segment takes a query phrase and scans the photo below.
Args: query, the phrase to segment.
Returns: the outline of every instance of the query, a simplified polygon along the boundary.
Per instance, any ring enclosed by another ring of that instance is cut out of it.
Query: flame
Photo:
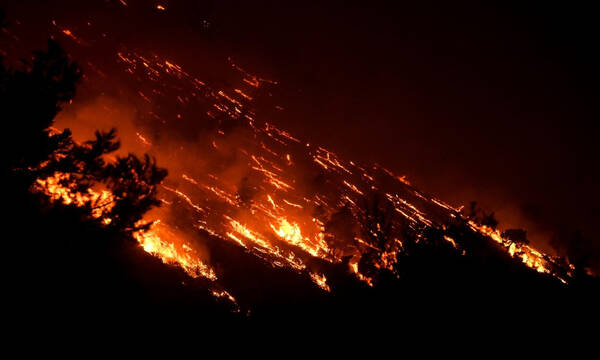
[[[444,239],[450,243],[456,250],[458,247],[456,243],[453,238],[450,237],[446,235],[444,235]]]
[[[213,289],[211,292],[214,297],[219,298],[224,298],[230,301],[235,307],[235,312],[240,312],[241,310],[240,309],[237,301],[228,291],[224,290],[219,290]]]
[[[503,238],[499,230],[491,228],[485,225],[480,225],[471,220],[469,223],[472,229],[485,235],[506,248],[508,253],[513,257],[519,258],[527,266],[541,273],[545,273],[549,274],[552,272],[550,266],[550,256],[545,255],[529,246],[524,244],[517,244],[507,239]]]
[[[215,281],[217,277],[213,269],[200,260],[198,253],[185,243],[175,239],[171,231],[161,225],[161,221],[157,220],[152,225],[151,229],[146,231],[141,230],[133,233],[134,237],[145,251],[159,258],[165,263],[178,265],[190,276],[194,278],[202,277]],[[74,190],[76,183],[69,174],[57,172],[45,179],[37,179],[34,190],[42,192],[48,196],[50,200],[60,202],[66,205],[74,205],[80,207],[92,205],[91,216],[102,220],[102,224],[110,224],[111,219],[105,215],[114,207],[114,198],[111,192],[106,190],[96,191],[90,188],[84,194]],[[141,221],[138,225],[145,222]]]
[[[332,291],[327,283],[327,278],[324,276],[326,275],[311,272],[309,274],[314,283],[318,285],[319,287],[328,292]]]
[[[293,252],[284,250],[261,237],[261,235],[235,220],[231,219],[230,222],[233,232],[228,232],[227,236],[232,239],[243,247],[248,248],[248,247],[244,241],[238,238],[235,233],[243,237],[253,243],[253,249],[257,249],[261,253],[267,252],[273,260],[272,264],[275,266],[281,267],[286,265],[296,270],[302,270],[306,268],[305,264]]]
[[[165,264],[174,264],[180,266],[187,274],[193,278],[197,278],[202,277],[212,281],[217,280],[217,276],[212,268],[199,259],[199,254],[188,245],[179,239],[174,239],[172,233],[166,228],[161,225],[160,219],[152,224],[151,229],[144,231],[135,232],[133,235],[140,245],[146,252],[160,258]]]
[[[279,218],[276,224],[270,223],[271,228],[279,238],[292,245],[297,246],[313,256],[318,257],[329,252],[328,246],[324,240],[324,236],[323,233],[318,233],[315,237],[315,239],[311,239],[303,236],[300,226],[296,223],[290,223],[286,218]]]
[[[77,186],[77,182],[67,173],[56,172],[52,175],[44,179],[37,179],[34,187],[34,191],[40,191],[47,195],[53,201],[58,201],[66,205],[73,205],[80,207],[91,206],[91,215],[95,218],[103,218],[105,225],[111,222],[110,218],[104,218],[105,214],[111,211],[114,206],[114,199],[111,192],[106,190],[96,191],[90,188],[84,193],[79,192],[72,190]]]
[[[351,262],[349,262],[350,271],[355,274],[358,279],[364,282],[368,285],[372,287],[374,286],[373,279],[364,275],[363,274],[359,272],[358,265],[358,260],[353,258]]]

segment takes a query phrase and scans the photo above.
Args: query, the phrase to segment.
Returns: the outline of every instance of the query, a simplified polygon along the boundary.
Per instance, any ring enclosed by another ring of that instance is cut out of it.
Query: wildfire
[[[217,277],[213,269],[200,260],[198,253],[185,243],[175,239],[171,231],[158,220],[152,226],[150,230],[145,231],[141,230],[133,233],[134,237],[145,251],[161,259],[166,263],[179,265],[189,275],[195,278],[202,277],[215,281]],[[111,219],[105,216],[114,206],[114,199],[112,193],[106,190],[96,191],[90,188],[84,193],[74,191],[76,184],[69,174],[56,172],[53,176],[43,179],[38,179],[34,190],[40,191],[47,195],[51,201],[59,201],[66,205],[74,205],[80,207],[91,206],[91,216],[102,220],[103,224],[109,224]]]
[[[531,268],[536,270],[541,273],[551,273],[551,269],[549,267],[549,261],[548,257],[527,245],[514,243],[508,239],[503,238],[499,230],[491,228],[487,226],[478,224],[473,221],[468,221],[471,228],[487,236],[496,242],[504,246],[512,257],[520,258],[524,264]]]
[[[323,238],[323,234],[319,233],[313,241],[307,237],[303,237],[300,227],[297,223],[290,223],[286,218],[280,218],[277,223],[277,225],[270,223],[271,228],[279,238],[292,245],[299,247],[313,256],[318,257],[328,252],[328,247]]]
[[[203,157],[220,160],[209,163],[215,168],[189,166],[185,169],[170,169],[171,175],[160,188],[160,195],[167,211],[179,214],[186,208],[193,227],[204,231],[214,238],[239,246],[240,251],[251,254],[277,268],[286,268],[310,277],[317,286],[326,291],[331,291],[326,275],[311,266],[311,260],[317,259],[320,263],[341,263],[343,258],[350,258],[348,273],[372,287],[378,277],[367,271],[361,272],[366,252],[377,254],[373,265],[377,271],[393,270],[402,249],[399,232],[406,226],[417,232],[427,228],[440,228],[449,221],[461,217],[460,210],[416,190],[404,176],[399,176],[376,164],[368,168],[345,160],[327,149],[306,143],[274,125],[260,120],[248,104],[259,96],[257,90],[276,82],[250,74],[229,59],[231,66],[241,77],[241,83],[229,88],[216,88],[199,79],[172,60],[127,49],[122,45],[114,58],[122,70],[121,74],[140,86],[132,95],[145,106],[153,108],[147,114],[156,127],[169,126],[167,121],[183,121],[180,113],[161,113],[163,106],[152,106],[158,101],[170,102],[179,108],[197,110],[198,117],[213,122]],[[177,264],[191,277],[217,281],[217,273],[192,245],[193,241],[178,234],[168,223],[157,220],[149,230],[136,232],[134,236],[144,250],[170,264]],[[55,201],[83,207],[92,204],[92,215],[106,223],[111,223],[105,216],[113,206],[112,193],[102,190],[91,190],[82,194],[73,191],[68,175],[57,174],[51,178],[37,180],[37,187]],[[471,229],[502,245],[508,254],[521,260],[525,265],[542,273],[553,273],[553,259],[526,245],[516,244],[502,237],[500,231],[469,221]],[[383,234],[392,245],[385,247],[371,239],[384,233],[381,222],[372,230],[365,223],[364,201],[372,193],[379,193],[391,206],[391,234]],[[347,226],[349,231],[345,238],[327,232],[325,224],[343,208],[348,212]],[[159,155],[162,149],[159,139],[136,132],[137,140]],[[457,251],[464,251],[460,239],[444,235],[444,239]],[[226,290],[212,289],[213,296],[236,301]],[[192,151],[187,149],[167,159],[178,164],[179,157],[186,160]],[[226,126],[227,120],[235,119],[242,131]],[[63,31],[63,35],[75,40],[74,35]],[[165,11],[164,5],[156,5],[156,10]],[[305,180],[316,173],[318,179]],[[244,137],[241,141],[232,140],[235,136]]]
[[[236,233],[254,244],[253,249],[255,249],[262,253],[266,252],[274,260],[272,264],[279,267],[286,265],[297,270],[303,270],[306,266],[293,252],[284,250],[273,244],[267,240],[261,237],[261,235],[235,220],[231,219],[230,222],[233,232],[228,232],[226,236],[235,241],[243,247],[247,248],[248,247],[245,242],[237,237]]]
[[[161,226],[160,219],[152,224],[151,230],[134,232],[134,237],[145,251],[159,258],[166,264],[174,264],[179,266],[190,276],[194,278],[202,277],[212,281],[217,280],[217,276],[212,268],[199,259],[199,254],[193,250],[190,246],[178,239],[174,239],[172,233],[166,228]]]
[[[44,192],[52,201],[59,201],[66,205],[74,205],[78,207],[91,207],[91,215],[95,218],[103,218],[104,223],[110,223],[110,218],[105,218],[104,215],[112,210],[114,203],[113,197],[111,192],[106,190],[96,191],[90,188],[84,193],[74,191],[77,185],[76,181],[72,179],[70,175],[64,173],[56,172],[51,176],[44,179],[37,179],[33,190]]]

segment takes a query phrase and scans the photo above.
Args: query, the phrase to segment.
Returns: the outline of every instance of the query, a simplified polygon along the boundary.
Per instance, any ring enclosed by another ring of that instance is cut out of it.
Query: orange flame
[[[487,226],[478,224],[473,221],[468,221],[471,228],[489,237],[506,248],[511,256],[520,258],[525,265],[542,273],[551,273],[551,269],[549,267],[548,259],[540,252],[527,245],[521,244],[517,244],[507,239],[503,238],[499,230],[491,228]]]
[[[200,260],[199,254],[183,241],[173,239],[173,234],[167,229],[161,226],[160,219],[152,224],[151,230],[134,232],[134,236],[141,246],[146,252],[160,258],[165,264],[174,264],[179,266],[190,276],[194,278],[202,277],[213,281],[218,279],[213,269]]]

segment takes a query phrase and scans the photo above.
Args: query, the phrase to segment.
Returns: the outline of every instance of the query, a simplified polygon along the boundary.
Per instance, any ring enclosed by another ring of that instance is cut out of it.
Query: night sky
[[[325,146],[345,157],[368,163],[377,162],[407,177],[415,186],[457,206],[476,199],[487,211],[495,211],[502,227],[523,227],[538,246],[558,230],[581,230],[591,238],[600,235],[595,228],[600,204],[596,122],[598,118],[597,22],[590,8],[538,2],[523,7],[523,2],[490,4],[389,4],[381,2],[199,1],[127,1],[130,8],[137,8],[135,18],[117,1],[14,1],[1,3],[10,21],[18,20],[32,46],[44,43],[52,18],[67,24],[90,21],[118,34],[121,42],[152,49],[215,82],[224,81],[215,70],[231,57],[249,71],[280,82],[273,92],[273,101],[285,110],[266,110],[260,115],[300,137]],[[163,4],[167,11],[156,11],[155,4]]]

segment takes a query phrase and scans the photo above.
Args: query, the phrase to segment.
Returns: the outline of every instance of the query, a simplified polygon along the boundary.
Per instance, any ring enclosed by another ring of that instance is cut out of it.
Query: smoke
[[[219,179],[228,186],[227,191],[233,193],[239,192],[244,193],[244,188],[254,189],[247,163],[239,155],[239,149],[250,149],[247,130],[237,129],[214,140],[214,133],[198,131],[193,135],[189,133],[164,134],[160,131],[164,124],[159,121],[153,123],[146,121],[135,104],[124,102],[117,98],[101,94],[93,97],[82,98],[62,110],[57,117],[54,126],[61,129],[68,128],[72,131],[75,141],[82,142],[93,139],[95,131],[106,131],[112,128],[116,128],[121,147],[114,155],[125,156],[130,153],[140,156],[147,153],[156,158],[158,166],[168,169],[169,175],[164,184],[159,190],[159,198],[165,199],[172,195],[166,189],[184,189],[192,195],[198,192],[198,186],[184,180],[204,177],[208,174]],[[161,227],[160,236],[177,246],[193,244],[195,252],[200,254],[200,260],[209,264],[210,254],[208,249],[198,238],[197,228],[191,225],[197,223],[193,213],[181,206],[164,206],[173,202],[172,197],[160,207],[152,210],[145,216],[144,221],[159,221],[169,227]],[[225,213],[225,206],[217,201],[211,201],[201,205],[210,207],[215,215]],[[250,201],[257,193],[245,191],[246,201]],[[142,106],[150,113],[157,110],[147,106]],[[208,147],[218,147],[219,151],[209,151]],[[206,222],[217,221],[208,217]]]
[[[119,150],[119,155],[123,155],[131,152],[139,154],[147,151],[148,147],[140,141],[136,135],[140,129],[136,126],[137,120],[136,116],[137,110],[133,105],[122,102],[116,98],[111,96],[99,95],[99,96],[87,99],[81,99],[66,107],[59,113],[55,120],[55,126],[59,128],[68,128],[72,131],[74,139],[79,142],[82,142],[93,138],[95,131],[107,131],[113,128],[118,129],[119,139],[121,143],[121,147]]]

